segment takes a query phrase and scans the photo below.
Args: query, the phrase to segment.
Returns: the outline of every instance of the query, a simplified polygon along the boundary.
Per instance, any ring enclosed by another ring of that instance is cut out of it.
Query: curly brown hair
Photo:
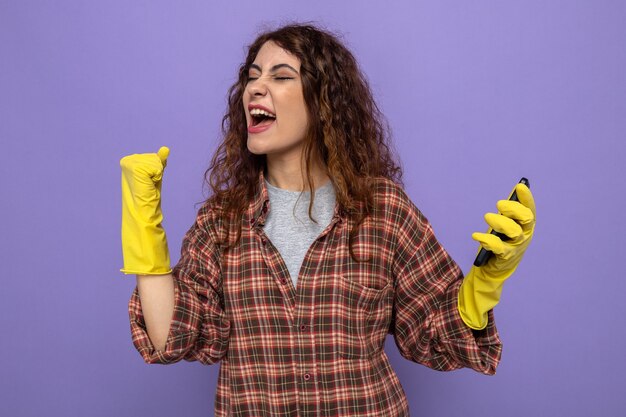
[[[352,243],[359,226],[375,208],[374,200],[377,177],[384,177],[402,186],[402,169],[393,149],[389,125],[375,102],[367,80],[352,53],[331,33],[310,24],[292,23],[261,34],[248,47],[247,58],[239,68],[238,80],[228,89],[228,110],[222,120],[223,139],[205,173],[205,179],[213,193],[205,202],[221,208],[220,218],[227,223],[225,240],[220,242],[227,248],[237,244],[241,236],[242,216],[255,194],[260,172],[266,168],[266,156],[252,154],[247,147],[247,129],[243,98],[248,78],[248,71],[261,47],[269,40],[300,59],[303,93],[308,113],[309,125],[303,143],[302,164],[311,194],[309,209],[310,218],[315,193],[310,170],[311,161],[320,157],[335,188],[337,201],[344,213],[355,221],[349,235],[350,254],[354,260]],[[229,231],[237,230],[235,241],[229,239]]]

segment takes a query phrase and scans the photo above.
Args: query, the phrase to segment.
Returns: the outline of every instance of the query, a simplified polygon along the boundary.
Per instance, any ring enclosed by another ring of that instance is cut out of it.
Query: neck
[[[304,169],[300,165],[299,158],[288,163],[275,161],[268,157],[267,162],[266,178],[269,183],[278,188],[293,191],[311,191],[305,177]],[[314,184],[314,188],[317,189],[326,184],[330,179],[326,172],[326,167],[320,163],[314,163],[311,167],[311,177]]]

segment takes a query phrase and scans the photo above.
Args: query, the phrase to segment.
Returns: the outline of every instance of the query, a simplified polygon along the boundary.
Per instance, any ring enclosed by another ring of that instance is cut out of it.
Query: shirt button
[[[303,377],[304,379],[304,380],[308,381],[311,377],[312,376],[308,373],[306,373],[306,375],[305,373]]]
[[[287,284],[287,279],[283,278],[281,278],[280,281],[282,284]]]
[[[267,241],[264,237],[262,240],[262,244],[264,247],[267,243]]]
[[[307,330],[307,326],[305,325],[301,325],[300,328],[301,331],[303,331]]]

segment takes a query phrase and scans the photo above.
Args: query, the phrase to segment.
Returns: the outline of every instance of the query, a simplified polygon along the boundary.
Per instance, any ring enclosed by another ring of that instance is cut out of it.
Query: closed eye
[[[282,80],[280,81],[286,80],[290,80],[294,78],[292,77],[275,77],[276,80]],[[258,79],[258,77],[248,77],[248,81],[252,81]]]

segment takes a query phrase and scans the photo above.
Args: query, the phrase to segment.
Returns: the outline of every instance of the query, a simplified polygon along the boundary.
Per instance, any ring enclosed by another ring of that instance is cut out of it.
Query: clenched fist
[[[171,272],[169,254],[166,235],[161,223],[163,219],[161,208],[161,186],[163,174],[169,152],[168,147],[161,147],[157,153],[134,154],[123,157],[120,161],[122,172],[122,223],[121,232],[124,268],[120,270],[126,274],[153,275],[159,275]]]

